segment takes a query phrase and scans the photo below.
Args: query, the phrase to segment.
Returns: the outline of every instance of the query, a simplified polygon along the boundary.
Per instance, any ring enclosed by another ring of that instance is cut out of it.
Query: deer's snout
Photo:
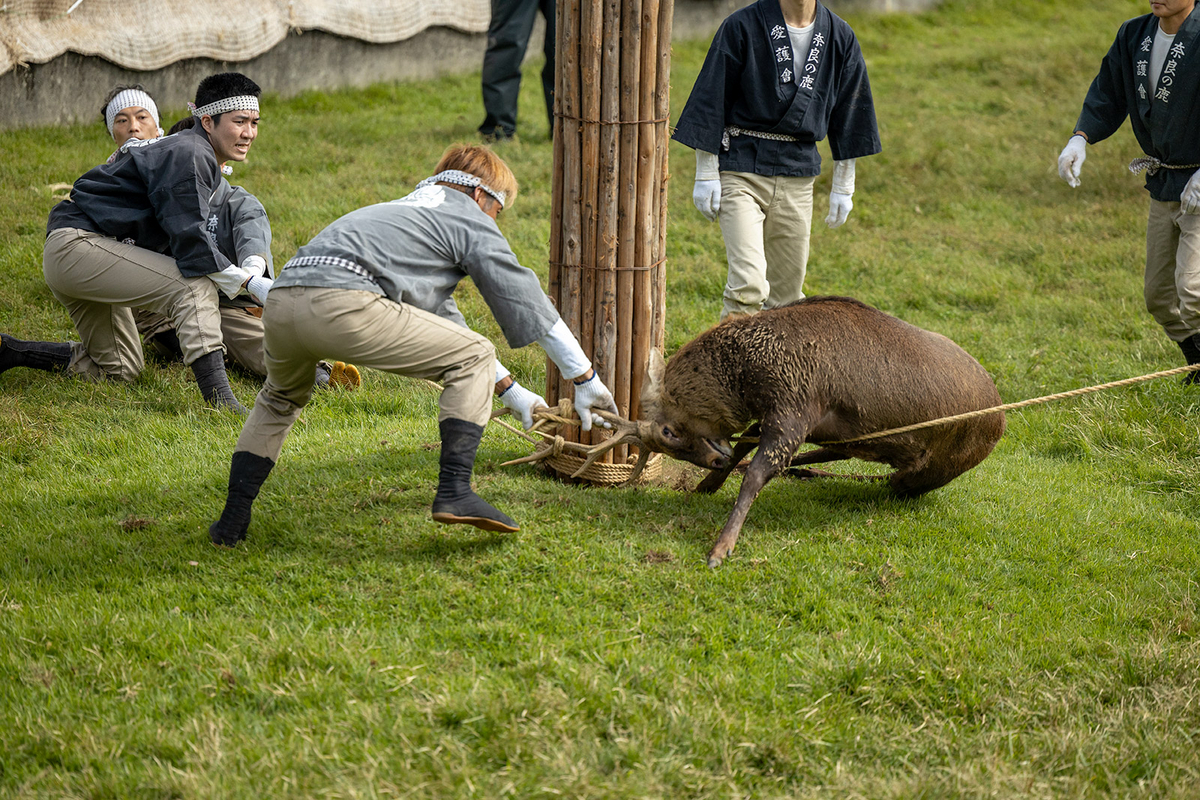
[[[709,469],[716,470],[721,470],[727,467],[732,456],[732,450],[728,442],[705,439],[705,443],[707,444],[711,451],[707,456],[705,460],[705,464]]]

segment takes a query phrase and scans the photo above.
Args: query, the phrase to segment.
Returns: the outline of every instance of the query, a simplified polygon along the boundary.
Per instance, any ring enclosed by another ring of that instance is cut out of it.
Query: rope
[[[535,423],[527,432],[500,419],[511,412],[506,408],[493,410],[490,420],[535,446],[535,452],[531,455],[503,462],[501,466],[512,466],[529,463],[543,462],[559,474],[574,477],[586,461],[586,456],[591,448],[576,442],[569,442],[562,435],[548,433],[541,428],[548,426],[580,426],[580,420],[574,414],[573,402],[568,398],[561,398],[557,406],[549,408],[539,408],[533,412]],[[614,486],[626,484],[636,473],[644,483],[660,480],[662,472],[662,455],[654,452],[640,470],[631,455],[628,464],[595,462],[577,476],[598,486]],[[444,389],[442,385],[429,379],[415,378],[421,383],[440,392]]]
[[[567,114],[556,110],[553,115],[556,118],[568,121],[573,121],[588,124],[611,125],[625,125],[656,124],[669,122],[669,118],[665,117],[649,119],[621,120],[610,120],[589,118]]]
[[[655,269],[667,263],[667,258],[661,258],[648,266],[622,266],[618,265],[608,266],[597,266],[594,264],[563,264],[562,261],[551,261],[550,265],[559,267],[559,269],[568,270],[594,270],[597,272],[647,272]]]
[[[1200,164],[1174,165],[1167,164],[1156,158],[1151,156],[1146,156],[1133,159],[1128,166],[1129,171],[1134,175],[1138,175],[1141,171],[1145,170],[1149,176],[1154,176],[1160,169],[1177,170],[1185,170],[1199,168]]]
[[[1145,375],[1092,386],[959,414],[842,440],[825,442],[811,442],[817,445],[840,445],[876,439],[964,420],[1045,403],[1055,400],[1069,398],[1112,388],[1116,388],[1174,375],[1193,372],[1200,370],[1200,363]]]

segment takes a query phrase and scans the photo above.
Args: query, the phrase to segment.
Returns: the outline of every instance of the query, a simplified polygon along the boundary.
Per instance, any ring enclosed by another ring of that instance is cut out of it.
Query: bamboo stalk
[[[561,316],[563,309],[562,299],[563,229],[563,148],[559,145],[564,139],[563,105],[566,92],[563,69],[559,68],[555,72],[555,89],[552,122],[552,136],[555,143],[553,150],[551,218],[548,275],[548,295]],[[545,398],[552,407],[556,405],[560,397],[560,382],[562,377],[553,361],[546,358]],[[567,28],[560,17],[555,33],[555,43],[556,53],[564,53],[566,49],[565,32]]]
[[[580,0],[564,0],[564,13],[560,23],[565,25],[566,46],[559,59],[556,55],[557,68],[563,71],[564,85],[564,138],[555,147],[563,147],[563,249],[561,261],[564,275],[560,314],[571,331],[581,331],[581,290],[579,265],[582,257],[582,186],[579,178],[583,175],[581,113],[581,7],[587,4]],[[573,376],[562,376],[560,383],[560,396],[573,397],[573,388],[568,380]],[[570,441],[580,441],[576,429],[569,428],[563,431],[564,438]]]
[[[657,138],[657,158],[659,165],[658,192],[658,241],[655,261],[658,265],[654,279],[656,301],[654,307],[657,312],[654,328],[654,346],[661,350],[665,347],[666,249],[667,190],[669,177],[668,144],[669,139],[668,126],[665,121],[655,124],[660,132]],[[670,47],[674,0],[661,0],[657,25],[658,45],[658,61],[655,118],[665,120],[670,114]]]
[[[642,205],[638,197],[639,146],[640,125],[623,124],[620,133],[620,192],[622,200],[618,213],[618,265],[623,268],[617,275],[616,302],[618,310],[615,361],[616,380],[613,389],[619,412],[628,419],[633,412],[633,384],[636,367],[633,358],[635,304],[634,287],[637,274],[632,268],[640,265],[637,258],[638,219]],[[620,117],[627,122],[640,118],[642,14],[642,0],[625,0],[622,24]],[[614,452],[614,458],[623,462],[628,456],[629,446],[621,445]]]
[[[592,358],[595,369],[610,390],[619,377],[614,364],[617,315],[615,283],[617,250],[618,178],[620,163],[618,122],[620,118],[621,73],[620,69],[621,19],[621,0],[604,0],[603,15],[602,70],[598,88],[600,117],[597,170],[598,185],[595,252],[596,256],[593,273],[596,311],[594,321]],[[603,457],[604,463],[611,463],[614,453],[608,452]]]
[[[638,230],[635,259],[640,268],[635,277],[633,319],[633,339],[631,359],[631,419],[636,419],[640,412],[640,394],[655,332],[655,310],[658,306],[653,291],[653,271],[646,268],[657,261],[658,222],[656,183],[659,177],[657,164],[658,140],[662,133],[660,127],[652,122],[657,111],[655,92],[658,86],[659,46],[658,16],[662,0],[643,0],[642,15],[644,29],[640,51],[640,70],[639,119],[644,122],[640,123],[638,181]]]
[[[600,133],[602,62],[604,32],[602,6],[595,0],[583,0],[581,16],[581,44],[580,48],[582,128],[582,161],[581,165],[582,207],[581,264],[580,276],[581,294],[581,318],[578,330],[580,343],[585,353],[594,358],[595,342],[597,264],[599,248],[599,206]],[[580,433],[580,441],[589,444],[598,443],[598,437],[592,433]]]

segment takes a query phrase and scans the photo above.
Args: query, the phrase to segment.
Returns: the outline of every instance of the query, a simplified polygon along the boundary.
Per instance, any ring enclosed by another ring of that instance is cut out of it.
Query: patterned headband
[[[135,89],[126,89],[118,93],[110,102],[105,110],[105,119],[109,135],[113,134],[115,116],[124,109],[132,107],[141,107],[148,111],[154,120],[156,126],[160,125],[159,113],[154,101],[146,92]],[[163,135],[160,128],[159,136]]]
[[[416,188],[421,188],[441,182],[464,186],[471,188],[480,188],[497,201],[503,209],[506,202],[506,193],[495,190],[485,184],[478,177],[459,170],[447,170],[425,179],[418,183]]]
[[[259,103],[257,97],[249,95],[231,97],[213,102],[197,108],[192,102],[187,104],[194,117],[213,116],[235,110],[246,110],[259,111]]]

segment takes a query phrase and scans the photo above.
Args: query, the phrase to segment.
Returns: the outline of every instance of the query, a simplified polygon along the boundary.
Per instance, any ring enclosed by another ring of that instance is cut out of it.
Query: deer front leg
[[[710,568],[717,568],[733,550],[751,505],[767,482],[788,466],[792,455],[803,440],[803,431],[787,433],[767,433],[764,427],[757,454],[751,460],[733,509],[721,533],[709,554],[707,563]]]

